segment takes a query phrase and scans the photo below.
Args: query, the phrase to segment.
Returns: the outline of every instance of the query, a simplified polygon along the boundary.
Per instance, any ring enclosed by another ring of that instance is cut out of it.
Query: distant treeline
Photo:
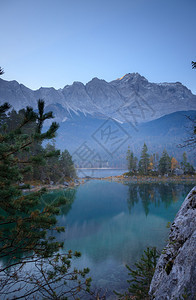
[[[146,144],[144,143],[141,153],[139,162],[138,159],[134,154],[128,147],[127,156],[128,169],[131,175],[137,175],[135,174],[144,175],[155,175],[153,176],[161,175],[165,175],[167,174],[168,176],[175,175],[184,175],[188,174],[191,175],[195,173],[195,169],[194,168],[187,160],[187,156],[186,152],[183,153],[181,162],[178,162],[175,157],[170,156],[165,149],[163,151],[161,155],[161,156],[157,153],[151,154],[151,156],[148,152],[148,149]]]

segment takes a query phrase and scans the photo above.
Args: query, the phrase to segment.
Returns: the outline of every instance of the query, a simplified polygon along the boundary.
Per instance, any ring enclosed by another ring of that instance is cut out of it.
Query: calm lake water
[[[79,178],[83,178],[87,176],[91,177],[100,178],[112,176],[116,176],[121,175],[126,172],[128,172],[128,170],[124,169],[77,169],[77,175]]]
[[[108,292],[108,299],[116,299],[113,293],[113,289],[122,293],[127,287],[128,272],[124,265],[127,264],[133,267],[134,263],[139,260],[144,249],[148,246],[155,246],[161,251],[165,245],[169,230],[166,226],[168,222],[172,222],[184,199],[193,186],[193,184],[133,184],[125,185],[120,183],[95,180],[91,180],[75,189],[62,192],[53,192],[50,196],[56,197],[60,193],[64,193],[70,200],[70,206],[62,208],[62,213],[59,217],[59,224],[66,227],[65,233],[59,234],[60,239],[64,241],[66,249],[69,249],[81,251],[82,257],[73,262],[78,268],[87,267],[91,269],[90,276],[93,278],[92,287],[97,288]]]

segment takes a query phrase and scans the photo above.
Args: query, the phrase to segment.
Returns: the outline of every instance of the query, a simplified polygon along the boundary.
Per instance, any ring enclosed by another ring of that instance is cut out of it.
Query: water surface
[[[105,168],[107,169],[77,169],[77,175],[79,178],[83,178],[87,176],[91,177],[100,178],[112,176],[116,176],[121,175],[126,172],[128,172],[128,170],[124,169],[109,169]]]
[[[90,180],[73,191],[64,192],[66,196],[70,198],[70,203],[68,207],[62,209],[62,213],[59,219],[59,224],[67,229],[59,236],[65,243],[65,248],[80,251],[82,252],[82,257],[74,263],[79,268],[88,266],[91,270],[90,274],[93,280],[93,287],[100,288],[104,291],[108,290],[108,295],[107,299],[116,299],[112,292],[114,289],[121,292],[127,288],[127,282],[128,277],[125,264],[132,266],[140,258],[143,251],[148,246],[155,246],[161,251],[165,245],[168,234],[167,222],[172,222],[184,199],[193,186],[193,184],[164,184],[160,183],[150,184],[132,184],[124,185],[120,183],[94,180]]]

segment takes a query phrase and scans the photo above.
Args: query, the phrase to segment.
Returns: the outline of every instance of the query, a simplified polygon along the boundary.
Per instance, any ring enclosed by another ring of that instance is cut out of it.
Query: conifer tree
[[[139,163],[139,173],[143,175],[148,175],[149,170],[150,162],[148,151],[148,149],[145,143],[144,143],[141,154],[141,157]]]
[[[38,100],[38,113],[33,112],[32,108],[27,107],[24,114],[24,118],[21,124],[12,131],[7,131],[6,124],[1,124],[0,143],[0,208],[1,212],[0,219],[0,259],[6,263],[0,267],[0,299],[5,295],[10,295],[16,299],[18,298],[18,293],[24,293],[23,298],[28,298],[31,294],[40,293],[46,297],[47,293],[53,298],[50,299],[56,299],[56,286],[57,282],[66,284],[66,279],[71,280],[75,283],[70,290],[66,288],[61,291],[63,295],[72,294],[77,294],[82,288],[89,289],[90,279],[82,282],[78,277],[85,277],[89,270],[88,269],[70,271],[70,261],[73,256],[77,257],[81,254],[69,252],[62,255],[58,254],[59,249],[63,247],[63,243],[56,242],[53,236],[48,235],[48,229],[59,232],[64,231],[64,228],[57,226],[57,221],[55,216],[59,214],[60,206],[67,203],[64,197],[56,198],[52,203],[44,204],[40,202],[42,196],[45,190],[23,194],[22,189],[30,188],[29,185],[22,183],[24,178],[24,174],[30,171],[32,164],[40,164],[51,155],[51,153],[43,152],[34,155],[28,152],[33,143],[40,143],[45,140],[53,138],[58,128],[58,124],[54,122],[46,132],[41,132],[43,121],[52,117],[51,113],[43,114],[44,104],[43,100]],[[37,127],[30,134],[24,133],[23,128],[28,124],[36,121]],[[29,273],[25,267],[30,261],[34,266],[36,272]],[[5,104],[0,107],[1,116],[9,109],[9,104]],[[28,290],[24,287],[28,286]]]
[[[65,176],[74,178],[75,176],[76,178],[76,172],[74,167],[74,163],[73,162],[72,157],[68,151],[68,150],[65,149],[61,154],[59,159],[60,167],[61,170],[64,175]]]
[[[36,249],[45,256],[48,256],[55,245],[48,243],[43,246],[43,239],[46,235],[46,230],[55,225],[56,222],[53,216],[58,212],[57,205],[56,208],[51,206],[44,211],[37,210],[40,195],[42,195],[43,191],[26,195],[22,194],[22,189],[29,188],[29,185],[21,185],[25,173],[31,171],[31,164],[35,163],[39,163],[45,158],[40,155],[33,156],[29,155],[27,159],[23,160],[20,159],[20,154],[28,152],[30,146],[36,141],[42,141],[47,138],[48,139],[54,136],[58,126],[56,123],[52,123],[48,131],[44,133],[32,132],[30,136],[22,132],[25,125],[38,119],[38,114],[34,113],[32,108],[28,107],[25,111],[24,118],[21,124],[12,131],[7,131],[6,124],[2,124],[1,128],[0,141],[0,203],[1,213],[0,228],[1,232],[0,241],[0,257],[13,256],[23,254],[32,250],[37,251]],[[4,105],[0,107],[0,111],[4,113],[9,108]],[[40,99],[37,104],[39,105],[43,103]]]
[[[165,175],[163,174],[167,174],[171,172],[171,159],[166,150],[164,149],[161,157],[159,161],[159,170],[160,174]]]
[[[44,141],[55,137],[56,132],[59,126],[56,122],[53,122],[47,131],[42,133],[43,124],[45,120],[53,118],[52,112],[44,113],[44,100],[38,100],[38,113],[35,113],[31,107],[27,107],[24,111],[23,118],[20,123],[12,130],[8,130],[6,114],[11,106],[7,103],[0,106],[0,213],[0,257],[1,261],[0,272],[0,298],[9,298],[9,294],[13,299],[23,298],[27,299],[31,295],[38,293],[49,299],[57,299],[56,288],[55,284],[59,282],[65,289],[61,289],[61,297],[69,294],[76,295],[82,288],[89,289],[90,279],[82,282],[79,277],[85,277],[89,270],[87,269],[70,271],[71,258],[80,256],[80,253],[73,253],[70,251],[61,255],[57,252],[63,247],[63,244],[56,241],[49,231],[58,232],[64,231],[64,228],[57,226],[57,221],[55,216],[59,214],[61,205],[66,204],[66,199],[62,197],[57,198],[51,203],[46,204],[41,202],[42,196],[45,192],[44,188],[38,192],[33,192],[24,194],[23,190],[31,187],[27,184],[23,183],[24,175],[28,173],[32,170],[32,165],[39,165],[44,162],[52,153],[43,152],[31,153],[32,145],[40,144]],[[25,128],[32,123],[36,125],[34,130],[26,132]],[[66,284],[67,280],[71,280],[76,283],[70,288],[66,289]],[[31,273],[26,266],[30,262],[34,267]]]
[[[188,174],[192,175],[193,174],[195,173],[194,167],[189,163],[188,163],[187,159],[187,155],[185,151],[183,154],[183,159],[181,163],[181,166],[185,175]]]
[[[139,262],[135,263],[135,267],[134,269],[130,268],[127,264],[126,266],[129,272],[131,279],[126,281],[131,285],[128,287],[128,291],[123,294],[118,294],[120,293],[114,292],[120,297],[118,298],[123,300],[126,299],[132,299],[132,297],[139,300],[150,299],[148,293],[150,286],[151,281],[156,267],[158,257],[159,257],[158,253],[156,249],[157,248],[151,248],[147,247],[147,248],[144,252]]]
[[[130,151],[130,148],[128,148],[127,155],[127,159],[128,169],[131,174],[135,174],[137,171],[137,157],[134,156],[133,152]]]

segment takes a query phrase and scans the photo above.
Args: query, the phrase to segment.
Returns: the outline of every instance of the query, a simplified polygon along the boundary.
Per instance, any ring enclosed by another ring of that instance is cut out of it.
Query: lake
[[[165,184],[160,183],[148,184],[126,184],[96,180],[89,180],[84,184],[72,190],[53,192],[51,196],[56,197],[60,192],[70,199],[70,206],[62,208],[61,214],[58,219],[60,226],[65,226],[65,232],[60,234],[58,238],[64,241],[66,249],[81,251],[82,257],[78,259],[73,264],[79,268],[88,267],[91,269],[90,275],[93,279],[92,288],[102,289],[103,292],[107,291],[107,299],[116,299],[113,293],[113,289],[122,293],[127,287],[128,272],[125,266],[127,264],[133,267],[134,263],[139,260],[143,252],[147,246],[156,246],[160,251],[165,247],[169,229],[166,227],[168,222],[172,222],[183,201],[187,194],[192,188],[194,184],[175,184],[171,183]]]
[[[79,178],[83,178],[87,176],[96,178],[100,178],[112,176],[116,176],[121,175],[126,172],[128,172],[128,170],[124,169],[109,169],[105,168],[107,169],[77,169],[77,175]]]

